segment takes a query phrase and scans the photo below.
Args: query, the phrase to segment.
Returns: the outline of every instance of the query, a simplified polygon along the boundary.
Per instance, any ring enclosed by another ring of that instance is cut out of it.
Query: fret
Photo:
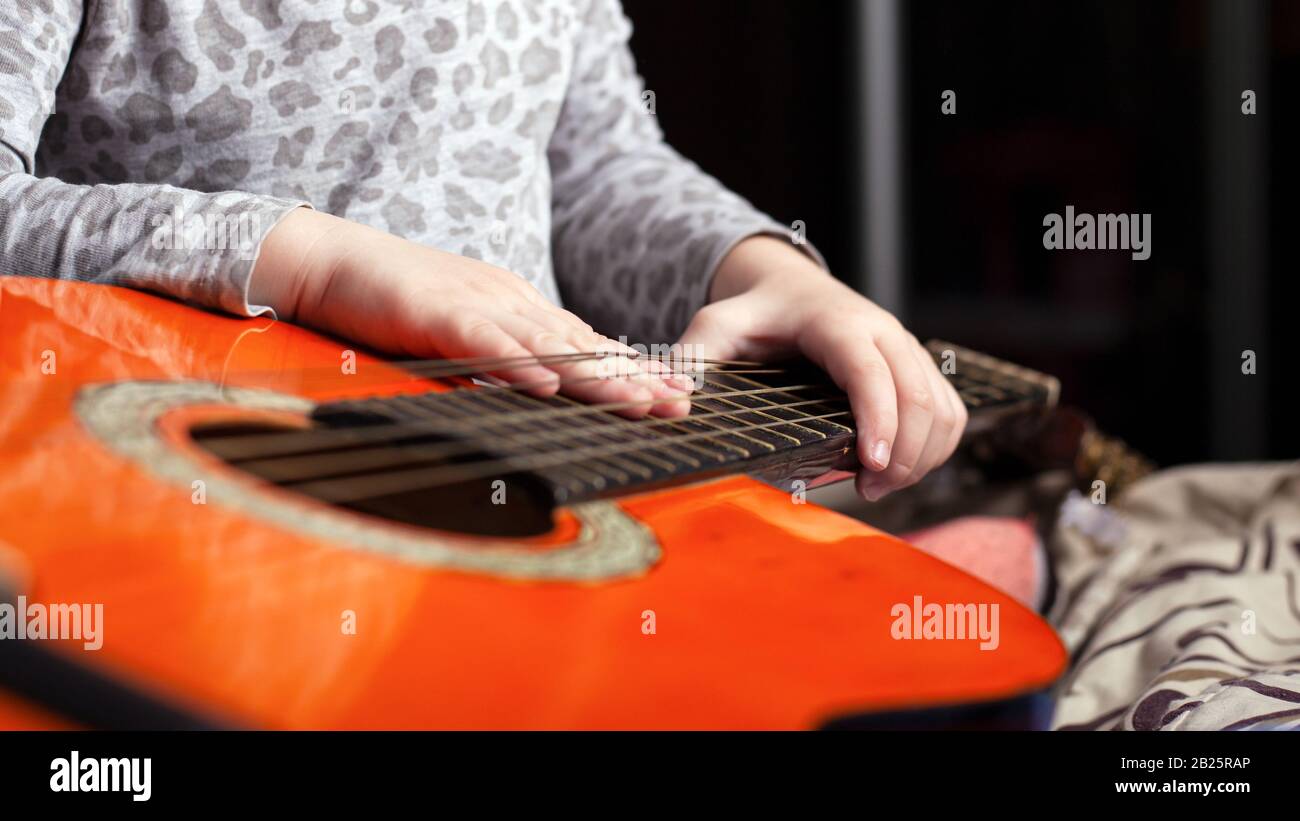
[[[1059,381],[1053,377],[939,340],[931,340],[925,345],[941,369],[949,365],[955,366],[955,371],[945,375],[969,408],[984,411],[987,418],[992,412],[1009,410],[1018,407],[1053,407],[1057,404],[1060,388]]]
[[[752,458],[754,454],[742,444],[738,444],[737,441],[743,442],[742,437],[731,435],[722,428],[708,420],[693,419],[688,416],[682,419],[675,420],[674,429],[680,430],[686,435],[693,435],[710,431],[717,431],[721,434],[716,439],[706,440],[694,440],[694,443],[702,443],[728,451],[729,455],[716,454],[725,462]],[[696,406],[692,400],[692,414]]]
[[[743,458],[751,458],[757,453],[742,442],[750,442],[769,452],[774,452],[777,447],[764,441],[731,431],[723,424],[718,422],[714,419],[692,419],[689,415],[680,423],[695,430],[703,428],[719,432],[718,442],[727,442],[732,449],[737,450],[744,454]],[[704,407],[699,397],[692,397],[692,414],[697,410],[712,411]]]
[[[648,417],[644,423],[647,427],[633,427],[629,435],[658,444],[662,448],[659,452],[672,458],[692,469],[702,469],[703,463],[689,452],[700,454],[710,460],[721,463],[726,461],[723,457],[700,446],[693,442],[679,443],[670,435],[665,432],[665,428],[680,432],[677,420],[669,420],[656,417]],[[598,424],[623,426],[628,420],[602,414],[595,418]],[[556,397],[571,406],[581,406],[580,402],[563,397]],[[629,428],[621,427],[618,433],[611,432],[607,439],[627,432]]]
[[[738,423],[743,425],[782,421],[781,419],[755,409],[750,404],[741,404],[736,400],[729,397],[721,398],[711,398],[705,393],[700,393],[697,401],[706,402],[715,407],[722,405],[721,409],[734,408],[736,412],[732,419]],[[775,439],[777,445],[784,444],[791,446],[798,446],[802,441],[796,436],[781,432],[778,428],[768,428],[760,431],[768,441]],[[720,386],[705,380],[706,385]]]
[[[725,432],[729,438],[754,443],[769,452],[775,452],[788,444],[784,437],[777,435],[768,435],[765,430],[752,430],[741,433],[730,430],[726,424],[716,419],[691,420],[713,429]],[[724,404],[725,400],[713,399],[701,391],[697,391],[692,397],[692,414],[698,409],[710,413],[729,410],[728,406]],[[748,448],[743,448],[749,457],[753,455]]]
[[[795,427],[806,430],[822,439],[854,432],[853,428],[827,419],[809,419],[808,416],[821,416],[841,408],[830,405],[835,399],[827,399],[825,403],[801,404],[798,410],[791,408],[784,408],[780,405],[816,399],[816,396],[798,396],[792,393],[783,392],[767,392],[746,397],[768,406],[764,408],[765,412],[775,414],[782,419],[791,419]],[[714,376],[725,389],[732,390],[752,388],[761,389],[770,387],[754,379],[734,374],[719,374]],[[818,441],[815,437],[808,441]]]
[[[648,430],[637,428],[629,432],[624,429],[618,433],[600,429],[620,422],[620,418],[604,413],[598,413],[577,418],[569,417],[562,417],[573,430],[579,430],[609,443],[620,443],[627,441],[618,434],[623,433],[639,440],[650,442],[659,441]],[[680,469],[683,464],[689,467],[698,467],[698,462],[673,462],[671,455],[646,450],[634,454],[634,458],[638,458],[660,470],[674,472]],[[551,398],[553,405],[559,407],[580,407],[582,403],[565,396],[557,395]],[[580,439],[575,438],[570,440],[573,446],[584,444]]]
[[[726,455],[708,449],[705,444],[697,441],[678,442],[676,436],[671,435],[670,431],[684,436],[688,432],[683,426],[684,419],[670,420],[656,419],[654,423],[658,438],[680,454],[690,451],[701,455],[708,460],[718,464],[725,464],[729,459]],[[697,469],[703,467],[702,463],[692,457],[682,456],[690,460],[692,465]]]
[[[654,424],[653,428],[633,428],[633,435],[639,438],[649,438],[662,444],[693,469],[700,469],[704,465],[696,458],[685,453],[689,450],[702,455],[709,460],[722,465],[731,460],[731,457],[708,448],[708,443],[696,440],[683,442],[677,441],[678,437],[671,435],[668,431],[683,435],[690,433],[690,428],[686,427],[687,419],[672,419],[650,418],[646,424]],[[580,405],[581,403],[559,396],[571,405]],[[748,457],[748,451],[737,449],[742,457]],[[703,427],[703,423],[697,423],[695,427]]]
[[[706,443],[696,440],[681,442],[677,441],[678,437],[664,431],[660,436],[662,440],[680,453],[688,450],[701,455],[711,462],[718,464],[724,464],[731,460],[728,455],[708,448]],[[685,419],[657,420],[657,430],[662,431],[666,428],[670,431],[681,436],[689,435],[689,429],[685,427]],[[694,462],[696,468],[704,467],[698,460]]]
[[[770,429],[775,433],[785,436],[796,445],[801,445],[827,438],[826,434],[796,423],[801,414],[792,409],[781,408],[763,395],[755,395],[731,397],[721,400],[733,406],[753,409],[760,418],[771,421],[791,421],[792,424]],[[717,374],[713,379],[706,379],[704,384],[714,386],[725,392],[763,387],[759,382],[745,379],[729,379]],[[737,384],[746,381],[747,385]]]
[[[671,453],[675,452],[678,458],[694,469],[700,469],[704,465],[696,458],[685,453],[689,450],[702,455],[709,460],[722,464],[729,460],[726,456],[708,449],[705,444],[696,441],[678,442],[667,430],[682,434],[688,432],[681,427],[685,419],[664,419],[656,417],[648,417],[646,423],[655,427],[642,429],[634,428],[634,434],[642,438],[650,438],[662,444]],[[580,405],[581,403],[567,399],[569,405]],[[617,420],[619,424],[627,420]]]
[[[697,393],[694,404],[707,413],[734,411],[735,416],[719,419],[720,426],[735,433],[734,429],[754,426],[780,420],[764,419],[755,411],[742,408],[729,407],[725,400],[717,400],[706,398],[707,394]],[[746,430],[742,435],[746,438],[760,443],[771,452],[774,452],[799,445],[798,440],[773,432],[768,428]]]
[[[716,465],[722,465],[733,461],[737,458],[747,458],[748,452],[742,449],[730,447],[723,443],[697,439],[686,441],[679,440],[710,429],[704,422],[687,417],[670,420],[661,420],[661,430],[666,427],[671,433],[663,432],[662,440],[673,445],[679,452],[688,449],[701,454]]]

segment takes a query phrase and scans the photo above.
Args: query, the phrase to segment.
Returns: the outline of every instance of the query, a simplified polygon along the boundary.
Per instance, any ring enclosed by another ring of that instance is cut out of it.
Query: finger
[[[723,360],[737,358],[737,342],[745,332],[744,326],[738,327],[733,311],[726,310],[725,303],[717,303],[698,310],[675,346],[675,353],[679,353],[682,369],[694,372],[706,367],[700,360]]]
[[[591,325],[576,314],[568,310],[557,307],[555,310],[557,314],[571,324],[588,332],[594,334],[595,332]]]
[[[928,352],[908,334],[918,371],[925,375],[934,403],[932,424],[917,465],[905,473],[895,467],[872,483],[863,483],[869,494],[879,495],[915,484],[950,457],[960,439],[961,428],[964,424],[964,409],[955,391],[939,371]]]
[[[577,359],[585,357],[593,361],[598,361],[603,350],[604,337],[590,329],[571,322],[557,310],[524,304],[510,308],[512,312],[529,323],[541,325],[557,337],[568,343],[573,349]]]
[[[854,482],[857,495],[862,498],[872,502],[876,501],[883,495],[883,491],[878,487],[879,473],[865,467],[857,472]]]
[[[922,464],[934,419],[935,401],[927,375],[915,355],[908,336],[903,331],[881,334],[876,341],[890,367],[897,393],[899,427],[890,464],[876,479],[876,498],[898,488]]]
[[[907,476],[901,480],[899,488],[915,484],[948,459],[956,445],[952,435],[956,424],[957,414],[954,404],[954,393],[929,356],[919,345],[914,343],[913,350],[918,366],[927,377],[932,395],[935,400],[935,410],[930,434],[918,466]]]
[[[592,361],[596,363],[597,371],[609,378],[620,378],[640,381],[653,391],[663,389],[653,384],[651,372],[646,366],[647,360],[636,350],[621,342],[609,339],[586,326],[573,322],[558,309],[549,308],[540,310],[533,306],[525,305],[512,309],[514,313],[532,322],[542,325],[577,349],[580,354],[589,355]]]
[[[651,414],[666,417],[678,417],[688,415],[690,408],[689,394],[696,386],[686,375],[675,374],[668,364],[620,341],[612,340],[596,333],[596,350],[604,355],[600,361],[601,370],[613,378],[627,378],[635,380],[649,388],[658,402],[651,408]]]
[[[954,452],[960,444],[969,420],[969,410],[960,395],[950,381],[945,378],[955,403],[957,420],[952,434],[952,448]]]
[[[522,297],[530,304],[552,308],[556,307],[536,287],[523,276],[507,269],[484,264],[483,268],[490,272],[491,281],[495,284],[507,288],[513,293]]]
[[[595,338],[599,336],[590,325],[575,314],[551,303],[543,298],[540,303],[532,301],[514,302],[508,308],[513,312],[542,323],[562,336],[573,334],[580,338]]]
[[[667,361],[657,358],[642,358],[641,361],[644,368],[651,374],[656,376],[678,391],[690,393],[697,387],[694,381],[685,371],[689,368],[681,367],[682,373],[674,369],[674,360],[671,359]]]
[[[934,358],[925,348],[918,343],[918,354],[924,361],[933,365],[933,372],[947,399],[952,413],[952,422],[945,448],[942,457],[939,461],[940,465],[947,461],[955,451],[960,443],[968,418],[968,414],[965,404],[951,382],[939,369],[934,363]]]
[[[560,377],[560,389],[565,395],[589,403],[614,403],[629,405],[614,411],[628,418],[638,418],[650,412],[656,404],[654,392],[647,386],[645,377],[631,361],[619,356],[596,358],[579,358],[549,362],[546,366]],[[505,313],[499,320],[503,328],[517,339],[520,344],[539,356],[555,356],[580,353],[579,349],[541,322],[512,313]],[[607,360],[619,360],[628,364],[613,367]],[[606,340],[603,344],[607,349],[611,344]]]
[[[688,376],[674,373],[669,365],[657,359],[642,358],[638,360],[649,379],[649,386],[659,402],[650,410],[653,415],[671,418],[681,417],[689,414],[691,406],[690,395],[695,390],[695,384]]]
[[[870,470],[878,472],[887,469],[892,460],[899,426],[898,405],[893,374],[883,354],[870,339],[868,334],[818,325],[809,329],[799,340],[800,348],[813,362],[821,367],[849,397],[857,431],[859,461]]]
[[[518,361],[519,365],[491,369],[487,372],[510,383],[525,383],[531,385],[527,392],[539,396],[549,396],[559,389],[560,375],[543,366],[526,362],[535,356],[534,352],[519,341],[516,335],[503,328],[496,322],[484,315],[471,313],[461,313],[450,317],[445,322],[432,324],[428,330],[431,348],[448,358],[486,358]]]

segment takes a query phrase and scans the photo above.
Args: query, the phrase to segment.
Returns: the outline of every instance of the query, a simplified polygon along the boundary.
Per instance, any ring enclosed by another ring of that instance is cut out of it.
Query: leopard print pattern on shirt
[[[745,235],[784,230],[674,152],[663,141],[627,47],[630,26],[616,0],[8,0],[0,11],[0,273],[119,281],[247,315],[246,282],[261,238],[283,214],[302,203],[513,271],[610,334],[646,340],[671,340],[705,300],[709,276],[727,250]],[[194,221],[230,225],[230,242],[190,230]]]

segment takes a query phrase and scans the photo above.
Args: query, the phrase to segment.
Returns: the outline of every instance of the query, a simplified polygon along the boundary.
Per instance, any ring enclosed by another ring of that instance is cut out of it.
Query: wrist
[[[280,319],[291,320],[299,317],[303,304],[310,304],[310,293],[323,287],[337,265],[340,254],[340,241],[351,222],[306,208],[298,208],[282,218],[263,239],[249,282],[248,297],[249,304],[269,306]]]
[[[837,281],[810,256],[786,240],[769,235],[755,235],[746,238],[735,245],[718,266],[710,287],[709,302],[717,302],[752,290],[767,282],[779,279],[789,285],[791,279],[821,281],[832,284]]]

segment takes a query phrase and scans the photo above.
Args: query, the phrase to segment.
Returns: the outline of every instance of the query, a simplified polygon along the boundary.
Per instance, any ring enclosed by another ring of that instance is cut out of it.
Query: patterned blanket
[[[1071,669],[1058,688],[1053,728],[1162,730],[1297,729],[1300,723],[1300,468],[1300,463],[1186,467],[1164,471],[1144,479],[1108,505],[1074,494],[1066,502],[1048,545],[1060,587],[1050,615],[1072,655]]]

